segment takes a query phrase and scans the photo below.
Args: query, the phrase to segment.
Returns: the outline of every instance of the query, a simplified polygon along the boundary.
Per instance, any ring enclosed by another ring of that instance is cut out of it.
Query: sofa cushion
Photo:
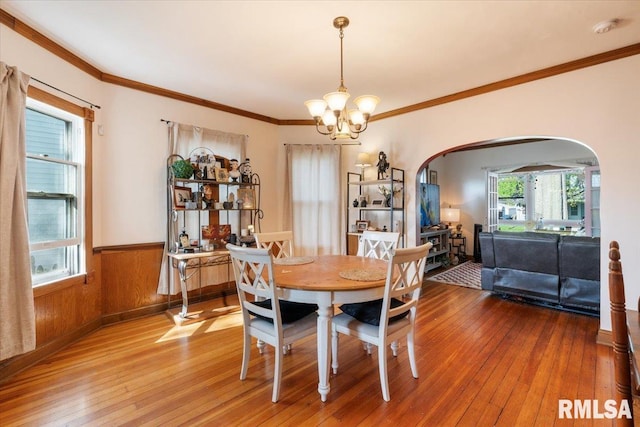
[[[558,276],[559,272],[558,261],[558,235],[554,234],[540,233],[531,233],[494,233],[493,240],[495,263],[497,268],[512,269]]]
[[[573,236],[562,236],[559,245],[559,273],[561,277],[569,277],[590,280],[600,281],[600,238]]]

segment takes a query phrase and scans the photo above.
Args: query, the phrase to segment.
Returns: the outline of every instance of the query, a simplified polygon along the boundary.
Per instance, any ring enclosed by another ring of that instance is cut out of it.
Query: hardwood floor
[[[427,281],[419,307],[417,341],[419,379],[412,379],[404,342],[397,358],[389,357],[390,403],[381,399],[376,352],[369,357],[356,339],[341,338],[339,374],[331,376],[331,389],[327,402],[321,403],[318,392],[315,336],[296,343],[291,354],[284,357],[284,371],[279,403],[271,403],[273,351],[270,347],[262,356],[254,346],[247,380],[239,381],[241,358],[241,327],[239,315],[230,315],[176,328],[164,314],[107,326],[0,385],[0,422],[3,426],[160,425],[232,425],[255,426],[297,425],[494,426],[613,425],[612,420],[558,420],[558,399],[597,399],[601,402],[614,397],[612,349],[595,343],[599,319],[503,300],[482,291]]]

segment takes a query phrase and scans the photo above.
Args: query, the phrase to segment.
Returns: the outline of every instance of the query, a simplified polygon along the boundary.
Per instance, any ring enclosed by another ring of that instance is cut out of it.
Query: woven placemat
[[[273,260],[273,263],[279,265],[299,265],[306,264],[314,262],[314,258],[310,257],[290,257],[286,258],[278,258]]]
[[[375,281],[382,280],[386,278],[386,272],[372,270],[358,269],[350,269],[339,272],[339,276],[345,279],[357,281]]]

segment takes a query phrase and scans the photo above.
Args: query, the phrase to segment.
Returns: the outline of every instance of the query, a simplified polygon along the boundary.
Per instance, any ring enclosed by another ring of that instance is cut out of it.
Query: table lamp
[[[357,159],[355,165],[356,166],[361,168],[361,179],[364,180],[364,168],[372,166],[370,158],[368,153],[362,152],[360,152],[357,157]]]
[[[460,220],[460,211],[459,209],[448,207],[450,208],[443,208],[441,211],[441,216],[443,221],[447,221],[449,225],[449,227],[451,227],[453,222],[459,222]],[[458,226],[456,226],[457,233],[459,234],[461,230],[458,230]],[[460,227],[461,229],[461,224]]]

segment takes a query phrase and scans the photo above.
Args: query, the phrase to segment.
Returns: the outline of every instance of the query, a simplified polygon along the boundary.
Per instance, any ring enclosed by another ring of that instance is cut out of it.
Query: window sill
[[[54,281],[33,286],[34,299],[35,298],[59,291],[63,289],[77,285],[84,284],[86,281],[87,274],[80,274],[74,276],[68,277]]]

